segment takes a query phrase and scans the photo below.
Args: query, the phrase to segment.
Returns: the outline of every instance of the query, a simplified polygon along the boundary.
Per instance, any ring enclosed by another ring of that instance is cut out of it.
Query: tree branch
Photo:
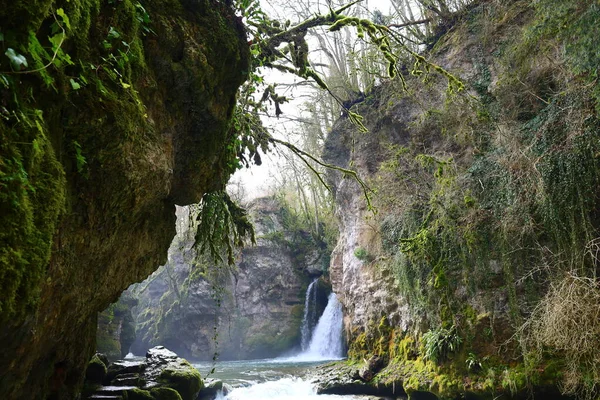
[[[414,21],[410,21],[400,24],[392,24],[386,26],[389,28],[401,28],[409,26],[417,25],[432,22],[432,20],[428,18],[429,19],[423,19]]]
[[[336,170],[341,172],[345,175],[352,177],[361,187],[369,210],[374,212],[375,210],[372,204],[370,195],[372,191],[358,175],[356,171],[348,169],[327,163],[304,151],[292,144],[288,142],[269,136],[268,141],[274,144],[279,144],[286,147],[299,157],[317,177],[321,183],[330,191],[332,190],[322,177],[322,173],[318,172],[309,162],[308,159],[325,168],[332,170]]]

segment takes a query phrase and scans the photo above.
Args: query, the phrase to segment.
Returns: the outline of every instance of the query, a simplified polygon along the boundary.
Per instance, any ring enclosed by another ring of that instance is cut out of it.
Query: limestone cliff
[[[565,392],[593,396],[594,348],[583,346],[583,338],[598,332],[592,312],[598,291],[596,250],[599,202],[598,82],[594,77],[599,60],[586,52],[595,40],[591,22],[599,17],[597,8],[578,2],[555,2],[548,0],[532,6],[526,2],[478,2],[454,17],[452,27],[421,60],[404,66],[404,81],[387,82],[374,89],[354,110],[362,115],[370,133],[363,134],[345,118],[340,119],[329,134],[324,154],[325,160],[345,167],[354,166],[374,190],[373,203],[379,213],[370,213],[359,184],[336,173],[330,174],[341,231],[330,269],[333,288],[345,308],[350,357],[359,361],[382,356],[387,366],[372,380],[417,394],[428,391],[442,398],[455,398],[469,392],[490,395],[523,393],[544,388],[555,391],[559,382]],[[589,293],[568,311],[560,306],[573,293]],[[566,337],[556,330],[556,326],[579,326]],[[465,89],[447,83],[456,77],[464,83]]]
[[[248,207],[256,230],[257,244],[240,250],[234,267],[215,266],[214,262],[196,254],[192,246],[194,237],[187,232],[189,219],[188,210],[181,209],[178,224],[182,224],[169,250],[169,262],[146,280],[130,290],[139,298],[140,304],[135,310],[137,331],[137,339],[132,348],[134,354],[142,354],[149,348],[158,344],[165,345],[188,359],[209,360],[218,352],[221,359],[245,359],[275,357],[299,345],[305,293],[309,282],[323,273],[324,250],[296,220],[295,216],[275,198],[262,198],[254,201]],[[326,303],[326,293],[323,289],[324,298]]]
[[[243,28],[227,4],[214,0],[129,1],[69,0],[1,1],[0,6],[0,40],[3,49],[0,64],[0,211],[2,222],[0,258],[0,339],[3,349],[0,359],[0,397],[10,399],[75,398],[87,362],[93,353],[97,313],[116,300],[131,283],[144,279],[163,262],[174,231],[174,205],[198,201],[203,193],[222,188],[230,173],[233,157],[229,124],[237,89],[244,79],[249,57]]]

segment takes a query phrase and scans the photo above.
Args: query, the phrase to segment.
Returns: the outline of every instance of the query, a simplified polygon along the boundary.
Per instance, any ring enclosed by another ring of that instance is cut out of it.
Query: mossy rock
[[[155,400],[183,400],[179,393],[175,390],[171,388],[167,387],[157,387],[159,388],[154,388],[150,390],[150,392]]]
[[[125,392],[123,398],[126,400],[155,400],[155,399],[151,394],[149,391],[143,390],[138,388],[134,388]]]
[[[158,378],[160,383],[177,391],[183,400],[195,400],[199,392],[203,387],[203,382],[200,373],[188,362],[183,360],[176,366],[170,366],[163,370]]]
[[[94,383],[101,383],[105,377],[107,373],[107,368],[105,364],[99,357],[96,353],[90,361],[87,367],[85,376],[87,381]]]

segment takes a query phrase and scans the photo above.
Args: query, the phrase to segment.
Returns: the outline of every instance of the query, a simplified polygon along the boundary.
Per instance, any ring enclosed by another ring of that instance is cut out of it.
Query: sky
[[[281,167],[283,159],[276,151],[261,156],[263,162],[261,166],[254,165],[249,168],[244,168],[236,172],[231,181],[237,187],[243,186],[244,197],[248,200],[269,194],[270,189],[277,178],[277,174]],[[276,119],[272,118],[263,120],[264,124],[278,137],[286,137],[286,131],[294,130],[294,124],[285,118]],[[261,6],[268,15],[275,18],[285,16],[285,11],[278,5],[283,3],[277,0],[261,0]],[[303,102],[302,93],[297,92],[291,95],[297,99],[283,105],[284,116],[300,116],[300,107]],[[387,15],[392,9],[391,0],[363,0],[360,4],[372,11],[377,9]],[[272,82],[288,83],[300,81],[302,79],[291,75],[271,72],[266,74],[266,79]],[[321,4],[321,11],[327,11],[327,0],[318,0]],[[287,96],[291,93],[280,93]]]

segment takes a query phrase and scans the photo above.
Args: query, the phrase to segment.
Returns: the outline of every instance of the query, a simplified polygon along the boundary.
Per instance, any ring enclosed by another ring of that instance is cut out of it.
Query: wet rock
[[[385,364],[383,359],[381,357],[374,355],[367,362],[365,366],[360,369],[359,375],[361,379],[367,382],[371,381],[375,375],[383,368]]]
[[[222,392],[223,395],[228,395],[229,389],[221,380],[217,379],[206,379],[204,382],[204,388],[200,392],[196,400],[215,400],[219,392]]]
[[[121,360],[110,364],[103,380],[104,386],[95,386],[91,395],[84,394],[84,398],[120,398],[129,399],[180,400],[196,400],[203,384],[200,373],[187,361],[163,346],[158,346],[149,350],[145,359],[135,360]],[[97,356],[92,360],[95,364],[101,361]],[[86,385],[91,385],[93,381],[87,381]]]
[[[122,376],[128,374],[139,374],[145,369],[146,365],[145,361],[141,360],[137,360],[133,361],[129,360],[120,360],[109,364],[104,382],[105,384],[109,384],[119,376]]]
[[[150,388],[158,386],[170,387],[178,392],[183,400],[195,400],[199,392],[203,388],[203,384],[200,373],[186,360],[177,356],[175,353],[167,349],[163,346],[156,346],[148,351],[146,358],[146,368],[144,369],[143,378],[146,382],[145,387]]]
[[[400,386],[396,387],[392,385],[375,384],[364,380],[359,377],[362,369],[357,369],[356,366],[351,366],[344,363],[336,363],[327,365],[322,367],[318,367],[310,379],[316,386],[318,394],[358,395],[391,396],[395,397],[406,395]]]

